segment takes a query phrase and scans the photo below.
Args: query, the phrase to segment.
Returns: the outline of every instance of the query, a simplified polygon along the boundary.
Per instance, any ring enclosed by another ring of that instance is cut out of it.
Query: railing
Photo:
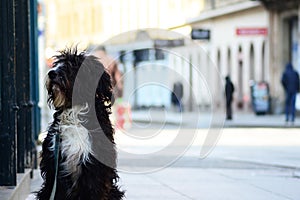
[[[0,160],[0,186],[16,186],[16,173],[24,173],[24,169],[36,167],[36,154],[35,139],[39,131],[39,116],[37,102],[38,102],[37,63],[37,22],[37,4],[36,0],[2,0],[0,3],[0,25],[1,29],[0,34],[0,45],[1,49],[0,54],[0,82],[1,80],[0,89]]]

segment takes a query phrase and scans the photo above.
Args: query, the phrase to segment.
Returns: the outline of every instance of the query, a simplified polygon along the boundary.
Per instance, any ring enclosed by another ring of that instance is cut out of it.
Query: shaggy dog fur
[[[96,57],[88,55],[84,53],[78,53],[76,49],[68,49],[61,52],[55,58],[53,69],[49,71],[46,83],[46,87],[48,92],[48,102],[49,106],[55,109],[54,120],[49,128],[47,136],[43,142],[40,167],[42,177],[44,181],[41,190],[37,192],[36,198],[42,200],[49,200],[56,177],[56,185],[55,200],[119,200],[123,198],[124,194],[117,185],[118,177],[116,170],[116,154],[114,140],[114,132],[109,117],[111,110],[112,88],[109,75]],[[58,167],[57,176],[55,174],[55,134],[59,135]],[[81,80],[77,87],[73,89],[79,71],[88,75],[86,80]],[[91,80],[97,80],[95,90],[91,91]],[[93,112],[94,110],[96,120],[93,120]],[[77,94],[75,100],[73,92]]]

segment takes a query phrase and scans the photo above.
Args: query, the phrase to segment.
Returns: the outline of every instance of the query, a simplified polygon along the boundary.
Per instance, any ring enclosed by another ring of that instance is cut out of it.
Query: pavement
[[[178,134],[183,134],[187,137],[195,133],[193,129],[184,129],[179,133],[177,128],[173,126],[173,129],[152,129],[152,135],[156,137],[161,132],[163,136],[159,140],[148,143],[142,140],[150,136],[151,130],[145,131],[137,128],[129,132],[131,137],[140,137],[139,140],[130,139],[123,136],[129,133],[124,132],[117,134],[116,141],[119,148],[119,169],[121,177],[121,186],[127,190],[127,199],[170,199],[241,200],[250,200],[257,199],[266,200],[289,199],[298,200],[300,196],[300,192],[298,189],[300,186],[299,176],[300,166],[300,132],[295,128],[291,129],[281,128],[223,128],[220,138],[210,154],[203,158],[200,157],[200,153],[207,135],[207,129],[197,129],[196,136],[191,144],[183,154],[176,153],[172,161],[165,165],[162,161],[166,161],[175,152],[165,154],[162,152],[158,155],[152,157],[148,157],[154,150],[158,151],[161,147],[168,148],[168,142],[163,143]],[[130,155],[121,154],[123,151],[132,153]],[[142,159],[138,156],[133,155],[143,154]],[[183,144],[181,143],[177,145],[178,149]]]
[[[253,127],[285,128],[289,127],[294,128],[300,128],[300,116],[297,121],[297,117],[293,125],[289,124],[286,124],[284,114],[272,115],[268,114],[264,115],[257,115],[251,112],[234,112],[232,120],[225,120],[225,113],[221,111],[211,112],[206,111],[190,112],[177,112],[162,110],[151,109],[147,110],[133,111],[131,115],[132,115],[132,121],[135,122],[150,124],[167,124],[180,125],[184,127],[197,128],[207,128],[212,126],[216,126],[224,128]]]
[[[295,200],[300,199],[300,134],[298,130],[300,123],[298,119],[293,126],[284,124],[284,115],[267,115],[257,116],[251,113],[235,113],[232,121],[225,121],[222,112],[214,114],[206,112],[187,112],[181,113],[156,110],[132,111],[132,126],[125,131],[116,131],[116,139],[118,154],[118,168],[120,176],[120,187],[126,191],[126,199],[133,200],[137,199],[154,200],[167,199],[182,200],[186,199],[225,200],[251,200],[255,199],[268,200],[290,199]],[[220,133],[209,154],[202,158],[200,154],[210,130],[216,127],[220,128]],[[38,170],[34,170],[34,177],[31,181],[31,191],[37,191],[42,183]],[[184,134],[184,138],[192,138],[191,143],[180,142],[174,145],[170,141],[180,134]],[[167,147],[171,149],[168,153],[154,154]],[[34,195],[30,194],[26,200],[34,200]],[[180,148],[185,146],[188,148]]]

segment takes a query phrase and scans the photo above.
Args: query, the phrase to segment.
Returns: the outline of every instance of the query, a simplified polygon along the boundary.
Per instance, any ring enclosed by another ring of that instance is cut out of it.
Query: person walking
[[[231,81],[229,76],[226,76],[225,79],[226,83],[225,84],[225,88],[226,104],[226,119],[228,120],[232,120],[232,104],[233,98],[234,86],[232,82]]]
[[[172,103],[177,107],[179,112],[182,112],[183,110],[182,106],[182,102],[181,100],[183,96],[183,85],[180,81],[174,83],[173,88],[171,99]]]
[[[289,62],[286,66],[285,70],[283,73],[281,80],[281,82],[284,88],[286,97],[285,102],[285,111],[286,123],[288,123],[290,121],[292,125],[293,125],[295,118],[295,114],[296,110],[295,107],[296,99],[296,95],[299,91],[299,75],[293,68],[292,64],[290,63]]]

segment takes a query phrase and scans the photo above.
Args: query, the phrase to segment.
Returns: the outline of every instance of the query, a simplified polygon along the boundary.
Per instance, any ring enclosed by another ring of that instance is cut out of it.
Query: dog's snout
[[[55,71],[53,70],[52,70],[48,72],[48,75],[50,79],[55,79],[57,75]]]

